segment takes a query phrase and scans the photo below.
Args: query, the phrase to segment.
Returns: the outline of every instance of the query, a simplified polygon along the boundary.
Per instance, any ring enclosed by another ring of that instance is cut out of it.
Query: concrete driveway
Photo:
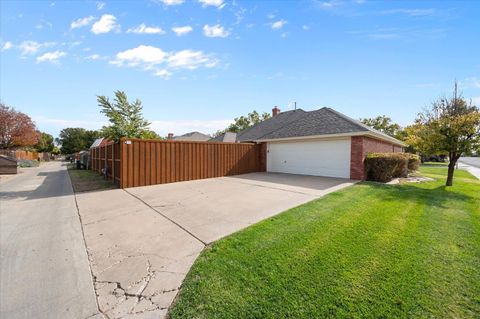
[[[352,185],[354,181],[342,179],[282,174],[253,173],[242,175],[126,189],[77,194],[77,200],[81,216],[100,309],[111,318],[159,318],[165,315],[189,269],[205,245],[274,215],[339,189]]]

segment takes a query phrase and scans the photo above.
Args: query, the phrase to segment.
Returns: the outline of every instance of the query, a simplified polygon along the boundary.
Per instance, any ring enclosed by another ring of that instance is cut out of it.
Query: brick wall
[[[366,155],[370,153],[397,152],[403,152],[403,148],[399,146],[396,146],[391,143],[363,136],[353,136],[351,139],[351,152],[350,175],[351,179],[361,180],[365,179],[364,168],[364,159]]]

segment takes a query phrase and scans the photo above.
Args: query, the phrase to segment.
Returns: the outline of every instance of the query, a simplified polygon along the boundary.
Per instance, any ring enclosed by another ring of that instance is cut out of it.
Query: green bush
[[[365,166],[366,177],[368,181],[388,182],[394,178],[401,177],[406,177],[408,174],[408,158],[405,154],[401,153],[372,153],[367,155],[364,162]]]
[[[409,153],[405,153],[405,156],[407,156],[408,162],[408,171],[410,172],[414,172],[418,170],[420,166],[421,162],[421,159],[419,155]]]

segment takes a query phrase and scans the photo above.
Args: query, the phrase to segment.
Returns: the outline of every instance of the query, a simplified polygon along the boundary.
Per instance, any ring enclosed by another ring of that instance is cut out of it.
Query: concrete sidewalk
[[[186,274],[205,245],[264,219],[333,191],[352,185],[353,181],[341,179],[293,175],[259,173],[159,185],[128,189],[76,194],[94,279],[100,310],[110,318],[162,318],[167,312]]]
[[[0,185],[0,317],[11,319],[21,318],[72,319],[99,318],[97,304],[79,218],[71,184],[66,168],[59,162],[50,162],[35,168],[22,169],[22,174],[3,180]]]

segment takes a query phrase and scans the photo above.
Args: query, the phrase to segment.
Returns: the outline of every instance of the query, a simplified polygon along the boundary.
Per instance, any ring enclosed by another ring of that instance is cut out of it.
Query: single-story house
[[[169,140],[182,141],[201,141],[199,142],[205,141],[209,141],[211,138],[211,136],[200,132],[194,131],[195,132],[190,132],[179,136],[175,136],[174,137],[172,133],[169,133],[168,138]]]
[[[373,152],[403,152],[405,144],[401,141],[369,127],[364,124],[330,108],[326,107],[313,111],[306,111],[299,109],[283,112],[276,107],[272,111],[272,117],[237,134],[236,138],[237,142],[253,142],[262,144],[264,163],[267,172],[275,172],[334,177],[357,179],[365,179],[363,160],[367,154]]]
[[[233,132],[226,132],[209,140],[211,142],[225,142],[232,143],[237,142],[237,134]]]

